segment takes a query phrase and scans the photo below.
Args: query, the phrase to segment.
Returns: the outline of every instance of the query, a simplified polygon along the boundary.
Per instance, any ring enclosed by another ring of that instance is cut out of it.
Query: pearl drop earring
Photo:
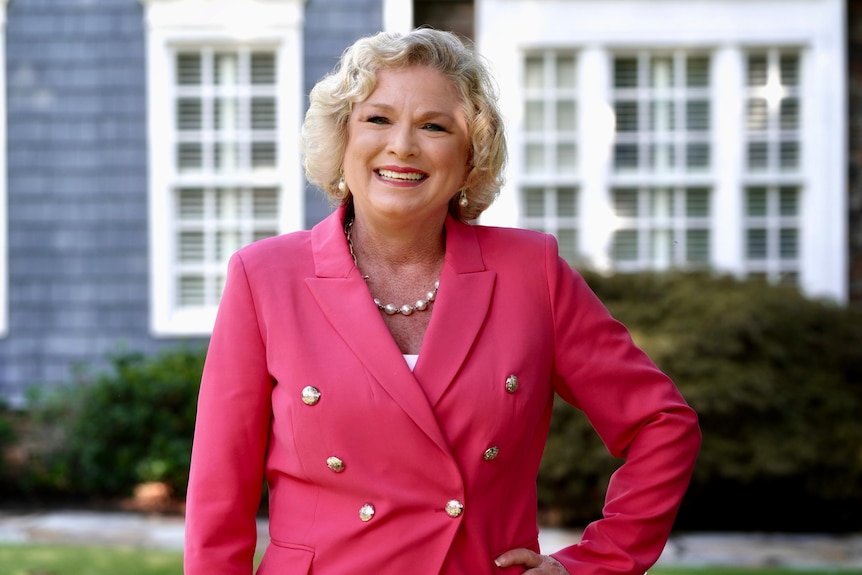
[[[469,203],[469,200],[464,189],[460,190],[460,195],[459,200],[458,202],[461,207],[467,207]]]

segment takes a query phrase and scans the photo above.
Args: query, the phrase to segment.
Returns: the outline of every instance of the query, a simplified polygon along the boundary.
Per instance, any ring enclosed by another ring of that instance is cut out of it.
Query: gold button
[[[505,385],[506,389],[509,393],[513,393],[517,390],[519,385],[518,378],[516,375],[512,374],[506,380]]]
[[[360,519],[364,522],[369,521],[373,517],[375,513],[375,509],[373,505],[369,503],[365,503],[360,509],[359,514]]]
[[[330,456],[332,457],[327,458],[326,463],[327,467],[333,471],[339,473],[343,471],[345,467],[343,460],[334,456]]]
[[[306,386],[301,393],[302,400],[305,404],[310,405],[315,405],[320,399],[321,394],[319,390],[312,386]]]
[[[499,448],[495,446],[488,448],[484,453],[482,458],[486,461],[490,461],[496,458],[499,453]]]
[[[463,513],[464,505],[458,500],[454,499],[447,502],[445,508],[446,512],[449,516],[454,518],[458,517]]]

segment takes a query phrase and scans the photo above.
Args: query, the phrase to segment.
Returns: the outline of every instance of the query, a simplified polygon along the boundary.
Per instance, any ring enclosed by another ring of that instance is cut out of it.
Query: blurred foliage
[[[18,488],[25,492],[39,492],[58,495],[78,495],[106,498],[129,495],[137,484],[150,481],[164,482],[179,496],[184,495],[187,483],[196,404],[205,350],[182,347],[151,357],[132,352],[119,353],[108,358],[113,368],[93,378],[44,393],[36,392],[31,398],[31,419],[38,434],[26,468],[18,476]]]
[[[16,436],[7,407],[0,401],[0,456],[0,479],[6,474],[6,463],[8,456],[8,452],[15,444]]]
[[[699,415],[704,439],[693,481],[677,522],[679,528],[708,529],[826,531],[858,530],[862,505],[862,310],[805,298],[793,288],[700,273],[602,275],[584,272],[586,280],[615,316],[629,328],[634,339],[675,382]],[[562,522],[581,523],[598,517],[609,471],[620,463],[609,456],[581,413],[558,401],[539,483],[540,501],[546,509],[567,509],[561,515]]]

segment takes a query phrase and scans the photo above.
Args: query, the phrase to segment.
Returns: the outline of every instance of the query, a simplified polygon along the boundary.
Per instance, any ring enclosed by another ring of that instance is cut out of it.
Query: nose
[[[390,132],[391,136],[388,143],[388,151],[397,157],[401,158],[414,156],[418,154],[418,148],[414,131],[412,126],[407,123],[400,123],[395,125],[393,130]]]

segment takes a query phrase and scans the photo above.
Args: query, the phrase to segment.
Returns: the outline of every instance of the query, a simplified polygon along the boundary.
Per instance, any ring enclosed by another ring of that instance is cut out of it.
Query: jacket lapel
[[[450,216],[446,221],[447,241],[446,254],[437,297],[434,306],[432,318],[424,338],[418,362],[412,374],[421,382],[430,403],[435,406],[452,383],[468,355],[489,311],[496,274],[485,269],[475,227],[455,220]]]
[[[425,394],[404,360],[369,293],[367,286],[351,258],[343,233],[344,207],[313,228],[311,238],[317,277],[306,278],[306,284],[326,318],[376,380],[413,420],[444,452],[449,453],[449,448]]]

